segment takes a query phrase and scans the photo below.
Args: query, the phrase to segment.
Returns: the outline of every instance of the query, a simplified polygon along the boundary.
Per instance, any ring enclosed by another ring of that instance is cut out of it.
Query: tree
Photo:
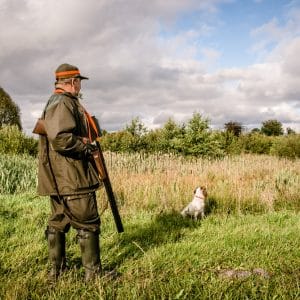
[[[130,133],[134,136],[138,136],[139,137],[143,135],[147,132],[147,129],[144,124],[140,121],[139,117],[135,117],[137,118],[132,119],[130,124],[128,125],[126,125],[125,131],[129,132]]]
[[[289,127],[286,128],[287,135],[295,135],[296,133],[296,131]]]
[[[232,121],[229,122],[224,124],[224,129],[225,127],[226,132],[230,132],[235,136],[239,137],[243,129],[242,124],[238,122]]]
[[[131,124],[127,125],[124,131],[124,135],[122,139],[122,143],[127,149],[127,151],[131,152],[142,151],[146,149],[146,137],[147,129],[144,124],[140,121],[139,117],[135,117],[137,118],[132,119]]]
[[[251,131],[251,133],[259,133],[262,131],[258,128],[253,128]]]
[[[209,129],[209,120],[204,118],[198,113],[194,113],[192,118],[188,122],[186,128],[186,133],[184,137],[183,154],[187,155],[207,157],[219,157],[223,155],[222,145],[219,138],[217,134],[213,134]]]
[[[172,118],[169,118],[165,124],[164,125],[162,129],[162,131],[163,135],[166,140],[170,140],[179,136],[182,132],[182,128],[177,124],[176,123]]]
[[[266,135],[269,136],[276,136],[283,135],[284,131],[283,130],[282,123],[274,119],[273,119],[263,122],[262,125],[261,132]]]
[[[19,107],[15,104],[9,95],[5,92],[3,88],[0,87],[0,127],[1,129],[4,125],[8,125],[10,126],[15,125],[20,129],[18,130],[22,130],[21,122],[20,117],[20,111]]]
[[[161,134],[158,147],[159,146],[160,150],[164,151],[165,152],[181,152],[182,144],[183,139],[185,134],[185,124],[179,125],[171,118],[169,118],[160,131]]]

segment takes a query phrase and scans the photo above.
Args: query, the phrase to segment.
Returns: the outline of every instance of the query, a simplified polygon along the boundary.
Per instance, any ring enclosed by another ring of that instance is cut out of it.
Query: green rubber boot
[[[49,258],[51,266],[50,273],[49,271],[48,277],[49,281],[53,282],[57,281],[57,280],[59,276],[66,268],[66,264],[65,243],[65,233],[63,232],[58,231],[54,228],[48,227],[46,231],[45,231],[48,242]]]
[[[99,236],[99,232],[92,232],[84,230],[78,230],[78,237],[81,250],[82,259],[82,263],[85,270],[85,282],[89,282],[94,280],[97,276],[101,276],[102,270],[100,258]]]

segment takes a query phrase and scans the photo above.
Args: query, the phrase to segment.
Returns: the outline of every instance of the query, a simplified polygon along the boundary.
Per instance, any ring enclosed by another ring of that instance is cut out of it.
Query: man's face
[[[77,95],[78,95],[81,89],[81,79],[79,78],[73,78],[72,81],[72,85],[74,90],[74,94]]]

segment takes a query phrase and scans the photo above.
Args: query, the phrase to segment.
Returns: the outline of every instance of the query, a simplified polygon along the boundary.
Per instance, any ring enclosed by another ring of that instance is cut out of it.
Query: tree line
[[[191,118],[185,123],[180,124],[176,122],[170,117],[161,128],[148,130],[138,117],[131,120],[131,123],[127,124],[124,129],[114,132],[102,131],[101,143],[104,150],[115,152],[119,152],[130,153],[134,152],[153,153],[165,153],[190,157],[220,158],[228,155],[245,153],[270,154],[287,157],[294,158],[300,157],[300,135],[290,128],[287,128],[285,133],[281,122],[273,119],[262,122],[261,128],[255,128],[248,132],[240,122],[234,121],[230,121],[224,124],[224,128],[218,130],[214,130],[210,128],[209,120],[198,113],[194,113]],[[22,128],[20,118],[20,111],[18,107],[4,90],[0,87],[0,153],[26,153],[32,155],[37,155],[37,140],[22,133]]]
[[[178,124],[171,118],[164,124],[162,128],[152,130],[148,130],[138,118],[134,118],[124,129],[116,132],[109,133],[104,131],[102,138],[103,149],[115,152],[171,153],[177,155],[198,157],[217,158],[232,154],[250,153],[263,154],[271,154],[289,157],[300,157],[300,135],[292,130],[287,130],[285,135],[282,124],[276,120],[268,120],[263,122],[260,129],[256,128],[247,133],[240,123],[232,121],[225,124],[223,130],[214,130],[210,128],[208,119],[203,117],[198,113],[194,113],[190,120],[186,123]]]

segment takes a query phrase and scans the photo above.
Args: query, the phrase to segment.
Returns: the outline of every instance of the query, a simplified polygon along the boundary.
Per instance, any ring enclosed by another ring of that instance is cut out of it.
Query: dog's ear
[[[204,196],[207,197],[207,192],[206,187],[202,186],[201,186],[201,190],[202,190]]]

